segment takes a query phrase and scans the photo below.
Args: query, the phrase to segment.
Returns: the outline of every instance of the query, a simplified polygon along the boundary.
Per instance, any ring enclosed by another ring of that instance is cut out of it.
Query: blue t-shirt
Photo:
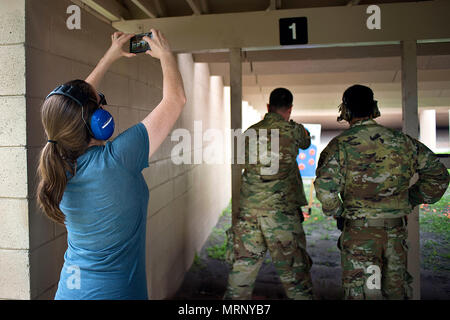
[[[85,299],[93,300],[98,299],[148,299],[145,266],[146,222],[149,191],[141,171],[148,166],[149,150],[149,140],[147,130],[143,124],[139,123],[124,132],[111,142],[107,142],[105,146],[97,146],[91,147],[77,159],[76,175],[69,180],[59,207],[65,215],[65,224],[67,229],[68,245],[55,299],[68,299],[72,300]]]

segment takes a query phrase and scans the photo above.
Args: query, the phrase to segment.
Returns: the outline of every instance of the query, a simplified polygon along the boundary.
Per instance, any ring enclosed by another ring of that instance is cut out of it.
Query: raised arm
[[[160,59],[163,76],[163,98],[156,108],[142,121],[146,128],[149,136],[150,148],[150,158],[160,146],[169,133],[179,116],[186,102],[182,78],[178,68],[176,59],[171,50],[167,41],[160,31],[151,29],[153,36],[151,40],[148,36],[143,38],[149,43],[151,50],[145,52],[153,57]]]
[[[88,77],[84,80],[93,86],[95,90],[97,90],[105,74],[114,62],[122,57],[132,58],[137,54],[129,53],[123,50],[123,46],[135,35],[131,34],[127,34],[120,32],[116,32],[111,36],[112,44],[111,46]]]
[[[305,150],[306,149],[310,147],[311,143],[311,137],[309,131],[305,129],[305,127],[301,124],[294,122],[296,121],[290,120],[291,126],[292,124],[295,128],[294,134],[294,138],[298,147]]]

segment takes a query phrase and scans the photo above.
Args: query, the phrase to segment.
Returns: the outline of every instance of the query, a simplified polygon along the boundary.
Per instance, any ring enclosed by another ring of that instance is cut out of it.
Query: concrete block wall
[[[2,182],[0,189],[0,298],[37,299],[53,299],[56,289],[67,243],[65,227],[50,222],[37,207],[35,194],[36,186],[36,171],[39,153],[46,141],[40,118],[40,107],[45,96],[57,85],[73,79],[84,79],[102,56],[110,44],[110,36],[115,29],[82,10],[81,30],[68,30],[66,26],[66,8],[73,3],[68,0],[2,0],[0,11],[0,59],[8,59],[0,62],[0,107],[6,116],[1,118],[0,135],[0,178]],[[227,205],[231,195],[229,165],[174,164],[170,158],[171,150],[174,145],[169,136],[150,160],[150,167],[143,171],[150,190],[147,232],[147,273],[150,299],[160,299],[170,297],[181,283],[185,272],[191,265],[195,252],[201,248],[222,210]],[[107,108],[115,117],[116,129],[115,136],[143,119],[159,102],[162,96],[162,75],[159,61],[144,55],[131,59],[123,59],[117,62],[106,75],[99,91],[104,93],[109,104]],[[178,59],[186,88],[188,103],[175,127],[192,130],[194,120],[202,120],[205,127],[226,128],[229,124],[229,113],[223,104],[223,85],[220,79],[210,76],[207,64],[194,64],[191,54],[181,54]],[[4,69],[12,61],[17,61],[16,65]]]
[[[148,277],[151,299],[170,298],[181,284],[185,271],[191,266],[195,253],[199,251],[206,240],[220,213],[227,205],[231,196],[230,166],[225,164],[219,165],[194,164],[192,155],[195,149],[194,136],[192,135],[190,152],[192,164],[174,165],[170,157],[172,148],[178,141],[167,140],[151,161],[150,167],[145,173],[151,192],[150,197],[147,242],[148,253],[147,257]],[[224,88],[221,77],[210,77],[208,64],[194,63],[191,54],[179,54],[178,60],[184,83],[187,99],[187,103],[183,112],[174,129],[181,128],[188,129],[192,134],[194,129],[194,121],[201,121],[204,130],[211,128],[222,130],[229,127],[229,107],[225,106],[223,96]],[[208,144],[204,144],[198,148],[205,149]]]
[[[30,278],[29,267],[29,220],[28,216],[27,183],[26,113],[25,48],[25,0],[2,0],[0,7],[0,109],[1,115],[0,120],[0,257],[0,299],[30,299],[29,286]]]

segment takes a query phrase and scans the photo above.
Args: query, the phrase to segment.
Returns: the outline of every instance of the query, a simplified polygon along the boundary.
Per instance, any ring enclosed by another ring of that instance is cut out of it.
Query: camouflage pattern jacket
[[[449,175],[447,170],[432,151],[420,142],[401,132],[384,127],[370,119],[357,122],[341,134],[330,141],[321,154],[316,172],[315,188],[317,197],[321,203],[324,214],[343,217],[349,219],[364,218],[394,218],[401,217],[411,212],[413,207],[421,203],[433,203],[439,200],[446,190],[449,182]],[[410,180],[417,171],[419,177],[418,181],[410,187]]]
[[[263,120],[247,129],[245,133],[252,129],[256,131],[257,138],[259,148],[255,148],[249,147],[249,138],[245,142],[245,163],[240,196],[240,208],[243,209],[275,210],[289,213],[299,212],[301,206],[307,204],[302,181],[296,160],[299,148],[306,149],[311,145],[311,139],[309,133],[302,125],[292,121],[285,121],[283,117],[276,113],[270,112],[265,115]],[[272,156],[278,158],[278,165],[277,170],[268,174],[262,174],[261,169],[269,166],[261,163],[260,159],[254,164],[249,163],[249,155],[259,155],[258,150],[261,151],[261,143],[267,143],[268,153],[272,152]],[[279,152],[275,155],[271,147],[272,140],[271,129],[278,129]],[[265,128],[267,131],[267,135],[261,135]]]

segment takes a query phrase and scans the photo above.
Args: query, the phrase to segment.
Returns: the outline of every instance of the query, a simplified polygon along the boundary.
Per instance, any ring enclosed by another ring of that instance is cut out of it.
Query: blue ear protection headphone
[[[100,107],[107,104],[104,94],[98,93],[101,99],[99,103],[88,97],[84,95],[75,87],[67,85],[61,85],[54,89],[46,98],[46,99],[53,95],[62,95],[67,97],[71,99],[81,106],[82,110],[82,118],[88,129],[90,133],[95,139],[100,140],[105,140],[109,139],[112,135],[114,131],[115,125],[114,120],[111,114],[107,111]],[[90,119],[90,125],[87,124],[84,118],[83,106],[87,104],[89,100],[98,104],[98,108],[93,114]]]

